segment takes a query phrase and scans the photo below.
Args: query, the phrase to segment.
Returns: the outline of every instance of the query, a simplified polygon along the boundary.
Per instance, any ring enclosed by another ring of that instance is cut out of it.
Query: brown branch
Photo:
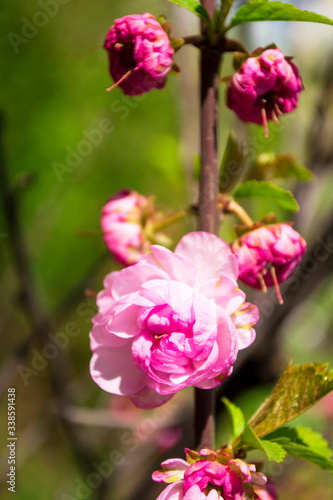
[[[201,84],[200,109],[201,166],[199,196],[199,229],[216,234],[218,230],[218,215],[217,208],[218,186],[218,150],[217,139],[218,117],[218,96],[219,68],[221,57],[220,51],[212,46],[208,46],[202,49],[200,66]],[[215,389],[209,390],[195,389],[195,447],[201,448],[206,446],[210,448],[215,448]],[[216,4],[215,0],[202,0],[202,4],[207,10],[212,18],[214,13]],[[202,25],[202,35],[206,35],[206,28]]]

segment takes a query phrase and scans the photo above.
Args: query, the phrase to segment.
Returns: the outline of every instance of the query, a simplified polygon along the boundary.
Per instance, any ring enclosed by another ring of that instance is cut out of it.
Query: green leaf
[[[281,444],[285,443],[290,442],[311,448],[311,450],[317,454],[322,456],[328,459],[330,459],[333,454],[333,451],[329,447],[328,442],[318,433],[307,427],[297,426],[293,428],[289,427],[283,427],[275,431],[267,436],[268,440],[277,442]]]
[[[300,427],[290,428],[288,427],[284,427],[268,435],[268,438],[282,446],[287,453],[317,465],[324,469],[328,469],[333,471],[333,462],[330,458],[333,452],[329,449],[327,441],[319,434],[308,428]]]
[[[201,18],[207,25],[209,28],[211,25],[211,20],[209,15],[206,9],[196,0],[167,0],[172,3],[184,8],[192,12]]]
[[[246,163],[246,158],[241,144],[235,137],[232,131],[230,131],[228,137],[226,146],[221,164],[219,178],[219,189],[221,193],[230,192],[233,186],[238,182],[240,178],[243,173]]]
[[[226,398],[222,398],[222,402],[224,403],[227,408],[231,418],[232,422],[232,440],[236,439],[238,437],[244,432],[245,426],[245,419],[242,410],[231,402]]]
[[[272,152],[267,152],[259,155],[256,161],[255,167],[260,177],[266,180],[277,178],[294,178],[304,182],[313,179],[313,173],[299,163],[295,154],[289,153],[279,154],[277,155]]]
[[[235,0],[222,0],[221,4],[220,17],[220,27],[223,28],[223,26],[224,22],[228,15],[230,10],[233,5]]]
[[[288,366],[277,383],[271,394],[266,399],[257,411],[251,418],[249,423],[260,438],[266,436],[295,418],[306,411],[327,394],[333,390],[333,371],[328,369],[327,364],[321,363],[310,363],[301,365]]]
[[[299,207],[294,197],[291,192],[282,188],[278,186],[265,181],[250,180],[241,184],[236,190],[233,194],[235,199],[250,198],[263,199],[267,200],[274,201],[282,207],[287,210],[294,211],[298,211]]]
[[[269,461],[282,462],[286,454],[286,452],[282,446],[278,443],[266,440],[262,440],[257,436],[255,432],[250,425],[246,425],[244,433],[242,438],[241,445],[247,445],[252,448],[262,450],[266,455]]]
[[[247,2],[237,10],[226,29],[226,31],[235,26],[245,23],[257,21],[299,21],[314,22],[324,24],[333,25],[333,20],[313,12],[298,9],[292,4],[283,3],[278,1],[258,0],[252,0]]]
[[[333,461],[317,453],[310,448],[296,443],[289,442],[287,443],[283,443],[282,445],[286,452],[296,457],[307,461],[319,466],[323,469],[333,471]]]

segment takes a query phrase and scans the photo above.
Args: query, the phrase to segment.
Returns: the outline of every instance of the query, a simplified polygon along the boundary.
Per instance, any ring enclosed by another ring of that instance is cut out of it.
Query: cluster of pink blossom
[[[265,126],[267,136],[267,120],[273,120],[278,121],[279,115],[290,112],[297,106],[298,102],[299,94],[304,88],[296,65],[291,61],[285,58],[282,52],[278,48],[265,50],[257,57],[251,56],[246,59],[241,66],[240,70],[233,75],[229,83],[227,103],[230,108],[235,111],[240,119],[245,122],[250,122]]]
[[[162,463],[162,469],[153,473],[153,480],[157,482],[169,483],[156,500],[247,500],[256,498],[258,500],[276,500],[277,496],[274,487],[271,482],[266,488],[267,480],[265,475],[256,471],[256,466],[234,457],[232,450],[226,450],[222,449],[218,452],[205,448],[198,453],[185,449],[188,461],[180,459],[169,459]]]
[[[107,34],[104,45],[109,55],[109,67],[111,75],[117,84],[126,95],[135,96],[151,90],[155,88],[162,89],[166,82],[167,76],[172,66],[174,51],[171,46],[168,36],[159,23],[151,14],[147,13],[141,15],[131,15],[117,19]]]
[[[150,207],[149,199],[133,191],[123,190],[111,197],[102,209],[101,226],[105,243],[110,252],[119,263],[126,266],[136,263],[144,253],[149,249],[149,243],[146,238],[144,232],[145,218],[146,220]]]
[[[99,312],[93,319],[94,326],[91,332],[91,346],[93,353],[91,364],[91,375],[99,386],[110,393],[128,396],[138,407],[153,408],[166,402],[178,391],[189,386],[209,389],[217,386],[231,371],[239,350],[253,343],[255,333],[252,327],[258,320],[258,312],[256,307],[245,302],[245,294],[237,287],[238,268],[236,259],[227,243],[212,234],[202,232],[188,233],[182,238],[174,253],[161,246],[153,245],[150,249],[151,253],[143,257],[137,264],[117,272],[110,273],[104,280],[104,290],[98,294],[97,301]]]
[[[233,243],[232,249],[237,259],[240,271],[239,275],[239,279],[248,285],[256,289],[275,286],[285,281],[294,271],[297,265],[301,262],[303,254],[306,250],[306,242],[289,224],[283,223],[259,227],[246,233]]]
[[[147,409],[158,407],[171,399],[176,392],[190,386],[202,389],[213,389],[230,375],[239,350],[250,346],[255,337],[254,325],[259,321],[257,307],[245,301],[245,294],[238,288],[237,279],[254,288],[276,287],[281,300],[278,284],[287,279],[299,264],[306,249],[306,241],[287,223],[265,225],[257,223],[230,246],[215,235],[204,232],[192,232],[183,237],[173,253],[161,245],[150,245],[145,228],[152,209],[151,200],[133,191],[124,190],[111,198],[103,208],[101,223],[105,244],[118,262],[130,267],[108,274],[104,281],[104,288],[97,296],[98,313],[93,319],[93,327],[90,335],[93,354],[90,367],[92,377],[99,386],[109,393],[128,396],[137,407]],[[205,448],[198,453],[187,450],[187,460],[169,459],[162,463],[162,470],[153,474],[153,480],[169,484],[156,500],[277,500],[275,487],[255,466],[235,457],[231,448],[223,448],[217,452]],[[155,17],[147,13],[118,18],[105,37],[104,47],[108,51],[110,73],[116,83],[109,89],[119,86],[126,95],[133,96],[155,89],[163,88],[173,64],[174,51],[167,33]],[[243,121],[264,125],[267,134],[267,120],[278,120],[279,115],[290,112],[296,107],[303,84],[295,64],[278,49],[257,50],[252,55],[245,55],[240,68],[230,79],[227,94],[227,104]]]

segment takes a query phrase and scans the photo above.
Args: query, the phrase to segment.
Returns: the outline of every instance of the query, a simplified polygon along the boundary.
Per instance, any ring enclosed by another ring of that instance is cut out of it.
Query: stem
[[[212,46],[206,46],[201,52],[200,75],[201,73],[200,124],[201,148],[201,168],[199,194],[199,230],[216,234],[218,230],[218,211],[217,207],[218,189],[218,168],[217,145],[218,110],[218,100],[219,68],[222,54]],[[195,446],[199,448],[206,447],[215,448],[215,390],[195,389]],[[201,4],[205,7],[211,17],[213,17],[216,5],[215,0],[202,0]],[[206,29],[202,25],[202,35],[206,36]]]
[[[226,207],[226,212],[235,214],[243,224],[251,228],[254,224],[253,220],[250,217],[244,209],[244,208],[240,206],[237,202],[233,200],[229,200]]]

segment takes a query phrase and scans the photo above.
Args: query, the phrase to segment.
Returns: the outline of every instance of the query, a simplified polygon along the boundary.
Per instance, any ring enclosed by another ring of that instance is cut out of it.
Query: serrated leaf
[[[224,403],[227,408],[232,421],[232,440],[236,439],[239,436],[244,432],[245,426],[245,419],[242,410],[231,402],[226,398],[222,398],[222,402]]]
[[[275,431],[267,436],[268,440],[277,442],[282,445],[287,442],[291,442],[295,444],[299,444],[307,447],[317,454],[322,456],[328,459],[330,459],[333,454],[333,451],[329,447],[328,442],[318,433],[309,428],[300,426],[293,427],[295,428],[287,427],[283,427]]]
[[[310,448],[296,443],[289,442],[287,443],[283,443],[283,447],[287,453],[317,465],[323,469],[333,471],[333,461],[317,453]]]
[[[286,454],[286,452],[283,447],[279,444],[275,442],[266,440],[262,440],[258,437],[253,429],[250,425],[246,425],[244,433],[241,442],[241,446],[245,444],[252,448],[262,450],[266,455],[269,461],[282,462]]]
[[[210,28],[211,25],[211,20],[209,15],[206,9],[196,0],[167,0],[170,2],[186,9],[192,12],[202,19]]]
[[[266,399],[257,411],[251,418],[249,422],[259,437],[264,437],[283,426],[287,423],[306,411],[327,394],[333,390],[333,371],[328,369],[327,364],[321,363],[309,363],[301,365],[288,366],[280,378],[272,392]]]
[[[239,180],[244,170],[246,163],[246,158],[241,143],[235,138],[234,133],[230,131],[229,133],[225,150],[221,164],[219,176],[219,189],[221,193],[229,192],[232,188]]]
[[[250,198],[260,199],[274,201],[286,210],[293,211],[298,211],[299,207],[297,202],[291,192],[271,183],[264,181],[250,180],[240,184],[233,194],[235,199]]]
[[[333,21],[325,16],[312,12],[298,9],[292,4],[283,3],[279,1],[257,0],[250,0],[238,9],[226,29],[226,31],[237,25],[250,22],[259,21],[299,21],[312,22],[330,25],[333,25]]]
[[[259,155],[256,161],[255,168],[263,179],[268,180],[276,178],[294,178],[303,181],[308,181],[314,178],[310,170],[307,169],[298,162],[295,154],[287,153],[277,155],[272,152],[267,152]]]

